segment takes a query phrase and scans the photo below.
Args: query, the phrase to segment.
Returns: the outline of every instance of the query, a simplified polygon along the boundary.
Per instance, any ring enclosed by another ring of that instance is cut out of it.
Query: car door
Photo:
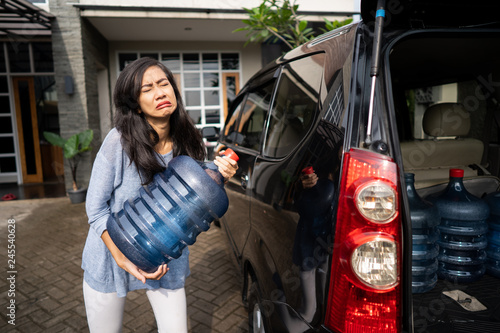
[[[258,77],[251,79],[231,107],[222,137],[221,144],[232,148],[240,158],[238,162],[239,167],[235,175],[226,186],[229,202],[229,209],[221,220],[237,257],[241,254],[249,233],[251,225],[250,220],[250,201],[253,185],[251,180],[254,164],[261,148],[264,125],[268,116],[268,111],[273,95],[276,69],[269,71]]]
[[[262,297],[268,305],[272,303],[272,315],[278,314],[281,322],[288,332],[306,331],[308,325],[304,322],[311,322],[318,308],[317,303],[322,301],[315,298],[322,293],[316,289],[318,281],[326,281],[328,247],[331,240],[327,239],[331,233],[331,217],[334,211],[335,182],[343,136],[342,131],[331,122],[319,118],[322,111],[320,86],[322,86],[325,56],[321,53],[293,61],[283,66],[269,116],[269,122],[263,142],[262,154],[257,157],[251,178],[253,191],[251,208],[252,226],[252,242],[256,242],[264,260],[255,268],[260,270],[257,274],[261,280],[259,284],[263,293]],[[300,178],[302,170],[307,167],[312,167],[318,178],[318,182],[311,190],[303,187]]]

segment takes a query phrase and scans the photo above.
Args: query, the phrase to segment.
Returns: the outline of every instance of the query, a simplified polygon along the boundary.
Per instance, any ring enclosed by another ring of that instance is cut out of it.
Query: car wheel
[[[258,284],[254,281],[251,286],[249,290],[248,303],[248,309],[249,313],[248,317],[249,321],[249,333],[266,333],[265,329],[264,324],[265,319],[261,304],[261,300],[258,288]]]

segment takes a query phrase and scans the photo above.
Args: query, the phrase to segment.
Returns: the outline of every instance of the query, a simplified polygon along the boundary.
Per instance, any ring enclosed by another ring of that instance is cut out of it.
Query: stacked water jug
[[[468,192],[463,183],[464,170],[460,169],[450,169],[450,180],[448,186],[441,192],[427,197],[438,209],[441,220],[439,227],[440,235],[438,242],[440,248],[438,276],[443,279],[459,283],[467,283],[476,281],[484,275],[485,269],[488,225],[487,220],[491,211],[486,202]]]
[[[490,209],[490,216],[488,220],[489,229],[487,239],[488,237],[488,245],[486,251],[487,255],[486,264],[486,269],[487,273],[493,276],[500,278],[500,192],[495,192],[485,197],[485,202],[489,205]]]
[[[424,293],[434,288],[437,282],[438,259],[439,249],[437,242],[439,235],[438,226],[440,222],[440,218],[438,210],[435,206],[421,198],[416,191],[414,185],[414,173],[405,173],[405,179],[408,201],[409,201],[412,230],[412,293]]]

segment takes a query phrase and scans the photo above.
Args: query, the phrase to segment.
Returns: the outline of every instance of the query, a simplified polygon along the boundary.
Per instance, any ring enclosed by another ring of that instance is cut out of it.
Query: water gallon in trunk
[[[488,220],[489,229],[487,239],[488,237],[488,246],[486,250],[487,254],[486,265],[486,272],[491,275],[500,278],[500,192],[495,192],[485,197],[485,200],[488,204],[490,208],[490,216]]]
[[[432,289],[436,285],[438,277],[437,278],[439,246],[437,244],[439,233],[438,226],[440,222],[440,216],[437,207],[421,198],[416,191],[414,185],[414,173],[405,173],[405,179],[407,195],[409,204],[412,229],[412,293],[424,293]]]
[[[450,179],[446,188],[442,192],[426,197],[438,208],[441,219],[439,227],[440,235],[438,242],[440,248],[438,276],[443,279],[459,283],[469,283],[479,279],[485,274],[485,268],[488,224],[487,220],[490,210],[485,202],[467,191],[463,183],[463,169],[450,169]]]

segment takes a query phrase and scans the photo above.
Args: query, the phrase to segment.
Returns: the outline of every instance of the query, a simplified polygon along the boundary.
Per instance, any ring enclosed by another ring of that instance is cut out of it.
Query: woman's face
[[[148,121],[157,121],[163,119],[169,120],[170,115],[177,109],[177,101],[174,90],[163,70],[156,66],[151,66],[145,71],[141,85],[141,90],[138,101],[140,111],[143,112]]]

